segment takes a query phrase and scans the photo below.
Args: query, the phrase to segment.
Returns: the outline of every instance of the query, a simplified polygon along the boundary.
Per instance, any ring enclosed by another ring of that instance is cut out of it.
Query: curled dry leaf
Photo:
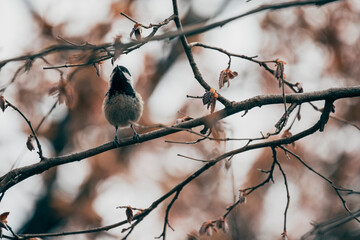
[[[227,160],[226,162],[225,160],[225,168],[226,170],[230,169],[231,165],[232,165],[232,161],[231,160]]]
[[[295,84],[295,86],[298,90],[299,93],[303,93],[303,87],[302,83],[298,82]]]
[[[275,69],[274,75],[279,81],[279,87],[281,87],[282,82],[286,77],[286,75],[284,73],[284,65],[287,64],[283,61],[279,59],[276,59],[276,64],[275,62],[276,67],[276,71]]]
[[[28,149],[28,150],[32,151],[36,149],[35,148],[32,141],[33,136],[31,135],[30,135],[27,140],[26,145]]]
[[[204,222],[201,227],[199,231],[200,236],[201,235],[204,235],[205,233],[209,236],[211,236],[213,231],[217,232],[216,228],[215,227],[213,222],[211,221],[207,221],[209,222]]]
[[[232,71],[228,68],[224,70],[223,69],[220,73],[219,82],[219,88],[221,89],[225,84],[226,83],[228,84],[228,88],[230,85],[230,79],[231,79],[235,78],[238,74],[237,72],[233,71]]]
[[[70,108],[72,107],[73,103],[73,89],[70,85],[66,80],[62,78],[57,85],[49,89],[48,94],[52,96],[57,96],[60,104],[65,103]]]
[[[212,89],[211,87],[210,91],[205,92],[205,93],[202,98],[203,104],[204,105],[208,104],[207,105],[207,108],[208,110],[211,105],[211,113],[213,113],[215,108],[217,97],[218,99],[218,95],[213,87]]]
[[[25,67],[25,72],[28,72],[32,66],[33,60],[30,58],[26,60]]]
[[[246,203],[246,195],[247,195],[245,191],[243,190],[239,190],[240,194],[239,192],[239,203],[241,204]]]
[[[3,112],[4,112],[7,106],[6,105],[6,101],[4,97],[2,96],[0,96],[0,107]]]
[[[288,138],[293,136],[293,135],[290,131],[289,129],[286,129],[281,136],[281,138]],[[292,142],[292,146],[295,147],[295,142]]]
[[[121,55],[123,51],[122,46],[121,37],[123,36],[119,35],[115,35],[117,36],[114,39],[114,46],[115,50],[113,58],[111,59],[111,63],[114,64],[115,60]]]
[[[126,214],[128,223],[131,224],[131,222],[133,218],[133,211],[131,207],[132,206],[128,206],[127,208],[126,206]]]
[[[226,231],[226,226],[225,219],[226,218],[222,217],[221,218],[215,221],[215,225],[218,229],[223,230],[224,234]]]
[[[0,217],[0,231],[1,229],[2,228],[6,228],[4,229],[8,230],[7,222],[7,218],[9,214],[9,212],[5,212],[1,214]]]
[[[130,39],[134,33],[135,35],[135,36],[138,41],[141,40],[142,36],[141,38],[142,28],[142,24],[138,23],[135,23],[135,24],[130,34]]]

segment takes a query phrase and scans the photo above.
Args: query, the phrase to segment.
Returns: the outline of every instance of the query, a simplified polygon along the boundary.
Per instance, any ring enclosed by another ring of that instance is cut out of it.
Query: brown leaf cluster
[[[3,112],[4,112],[7,106],[6,105],[6,101],[4,97],[2,96],[0,96],[0,107]]]
[[[48,94],[51,96],[55,96],[57,97],[60,104],[65,103],[70,109],[73,105],[74,96],[73,89],[69,83],[69,82],[62,78],[61,78],[57,85],[49,89]]]
[[[279,83],[279,87],[281,87],[282,82],[286,77],[285,73],[284,72],[284,65],[287,64],[283,61],[279,59],[277,59],[275,64],[276,68],[275,73],[274,71],[274,76],[278,79]]]
[[[5,212],[1,214],[0,217],[0,238],[2,238],[2,230],[3,228],[7,230],[9,230],[8,227],[7,222],[7,218],[9,214],[9,212]]]
[[[211,88],[210,91],[206,91],[202,98],[203,104],[203,105],[207,105],[207,108],[208,110],[210,106],[211,108],[210,112],[213,113],[215,109],[216,101],[218,97],[218,94],[217,94],[215,89],[213,88]]]
[[[31,151],[35,150],[35,148],[32,141],[33,136],[31,135],[30,135],[27,140],[26,145],[28,150]]]
[[[120,35],[116,35],[116,37],[114,39],[114,44],[115,52],[113,58],[111,59],[111,63],[114,64],[115,60],[118,59],[123,52],[122,46],[122,42],[121,40],[122,36]]]
[[[219,89],[221,89],[225,84],[226,82],[228,87],[230,86],[230,79],[232,79],[239,75],[238,74],[236,71],[232,71],[228,68],[224,70],[223,69],[220,73],[219,82]]]
[[[130,39],[135,33],[135,37],[138,41],[141,40],[142,36],[141,37],[142,29],[142,24],[138,23],[135,23],[135,24],[130,34]]]
[[[128,223],[131,224],[131,222],[133,218],[134,214],[133,216],[133,211],[131,206],[127,206],[126,209],[126,214]]]

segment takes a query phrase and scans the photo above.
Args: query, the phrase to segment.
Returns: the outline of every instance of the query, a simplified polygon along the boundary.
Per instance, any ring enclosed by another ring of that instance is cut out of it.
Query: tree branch
[[[144,39],[137,41],[132,41],[125,44],[121,43],[119,47],[124,50],[137,45],[140,44],[152,41],[157,41],[181,36],[199,34],[224,25],[235,20],[257,13],[268,10],[276,10],[295,7],[304,6],[310,6],[312,5],[319,6],[334,2],[340,1],[342,0],[310,0],[308,1],[291,1],[282,3],[272,4],[263,5],[254,9],[230,18],[220,21],[212,23],[207,25],[197,24],[190,26],[186,27],[182,30],[170,31],[164,34],[157,36],[155,36],[150,39]],[[0,61],[0,69],[8,63],[16,61],[31,60],[48,55],[57,51],[91,50],[93,51],[102,50],[110,48],[114,49],[114,43],[103,43],[105,44],[95,45],[90,44],[80,45],[73,45],[69,44],[55,45],[49,47],[42,50],[37,53],[24,55],[21,56]],[[111,58],[111,56],[107,56],[107,60]],[[94,63],[89,63],[90,65]]]
[[[145,133],[139,135],[139,143],[144,142],[178,132],[183,128],[187,129],[214,122],[239,112],[249,110],[255,107],[259,107],[267,105],[279,104],[283,103],[283,95],[261,95],[239,102],[233,103],[232,106],[218,111],[212,114],[185,122],[173,125],[174,129],[170,128],[157,130]],[[14,169],[1,177],[0,178],[0,193],[5,191],[16,184],[36,174],[39,174],[53,167],[73,162],[82,160],[109,150],[116,148],[114,142],[110,142],[85,151],[68,155],[50,158],[46,158],[41,162],[20,168]],[[286,101],[289,103],[299,103],[330,99],[333,101],[342,98],[356,97],[360,96],[360,86],[353,86],[355,87],[339,88],[333,88],[326,90],[306,93],[290,94],[286,95]],[[127,146],[137,143],[131,136],[120,140],[119,147]],[[262,143],[259,145],[256,144],[247,146],[249,150],[257,146],[261,147],[270,146]],[[291,143],[282,138],[273,143],[286,144]],[[304,132],[304,136],[308,135]],[[235,149],[233,153],[237,153]],[[324,115],[324,110],[322,115]]]
[[[184,187],[210,168],[212,167],[222,160],[226,158],[247,151],[267,147],[274,147],[282,145],[291,143],[312,134],[320,129],[322,116],[321,116],[319,121],[314,125],[308,129],[301,132],[297,134],[287,138],[279,139],[265,142],[251,145],[247,145],[241,148],[230,151],[221,155],[210,161],[196,171],[183,181],[174,187],[169,191],[152,203],[150,207],[141,212],[141,213],[134,216],[133,220],[138,220],[134,222],[126,236],[122,239],[126,239],[137,224],[140,222],[161,203],[175,193],[181,191]],[[70,235],[97,232],[107,230],[126,224],[128,222],[125,220],[120,222],[110,225],[103,227],[96,228],[83,231],[69,232],[62,233],[42,234],[25,234],[20,236],[29,238],[32,237],[38,237]],[[282,103],[282,96],[280,95],[279,103]],[[325,111],[321,114],[324,115],[329,111]],[[234,205],[232,209],[236,206]]]
[[[210,91],[211,87],[203,78],[198,68],[193,56],[191,49],[185,36],[186,35],[181,35],[180,38],[184,51],[187,57],[192,70],[195,78],[199,83],[205,90]],[[174,19],[177,29],[182,32],[184,30],[183,29],[179,16],[177,4],[177,0],[172,0],[173,4],[173,9],[175,17]],[[231,105],[230,101],[225,98],[218,93],[218,99],[225,107],[229,107]]]

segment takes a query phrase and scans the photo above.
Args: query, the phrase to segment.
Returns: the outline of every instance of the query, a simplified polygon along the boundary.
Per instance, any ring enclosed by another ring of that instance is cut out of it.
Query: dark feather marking
[[[112,74],[111,85],[109,90],[107,94],[110,98],[115,95],[119,94],[123,94],[128,95],[132,97],[135,97],[135,92],[133,88],[129,82],[127,80],[123,72],[127,73],[131,76],[127,68],[126,68],[122,66],[118,66],[116,67],[115,67]]]

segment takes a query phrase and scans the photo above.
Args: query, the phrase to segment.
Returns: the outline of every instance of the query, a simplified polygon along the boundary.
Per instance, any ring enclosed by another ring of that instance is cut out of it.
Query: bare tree
[[[67,37],[64,23],[54,24],[40,14],[29,0],[25,4],[40,31],[37,44],[41,49],[0,61],[0,70],[11,72],[0,86],[0,106],[3,112],[2,118],[11,120],[13,112],[25,122],[26,141],[16,143],[19,149],[23,146],[37,154],[36,162],[25,161],[33,153],[3,149],[7,164],[0,178],[0,198],[1,204],[0,229],[8,239],[32,239],[81,235],[87,239],[121,238],[126,240],[132,236],[149,236],[150,232],[136,235],[148,218],[158,238],[217,239],[262,239],[267,220],[276,226],[280,217],[282,228],[276,230],[278,238],[318,239],[327,235],[340,239],[357,239],[359,235],[359,127],[359,68],[356,60],[360,53],[360,31],[355,27],[360,23],[359,4],[354,1],[328,0],[291,1],[261,5],[255,1],[242,2],[241,6],[253,6],[237,15],[227,16],[227,11],[238,4],[233,1],[224,1],[212,14],[199,14],[193,3],[171,0],[172,12],[157,22],[140,20],[143,5],[129,1],[111,3],[108,20],[97,24],[87,33],[77,37]],[[145,101],[144,114],[136,128],[140,134],[138,139],[132,138],[128,129],[122,129],[119,144],[109,141],[114,130],[104,119],[101,106],[112,66],[118,61],[126,62],[136,53],[138,66],[129,69],[135,69],[136,87]],[[262,17],[261,24],[263,47],[257,55],[247,55],[211,43],[211,32],[222,31],[219,27],[228,27],[236,42],[238,32],[237,23],[253,15]],[[14,228],[10,218],[14,211],[9,209],[6,204],[13,200],[15,190],[22,196],[36,195],[30,216],[25,216],[22,226]],[[106,193],[106,188],[121,183],[123,187],[113,188],[121,193],[109,195],[118,203],[115,207],[106,204],[106,211],[121,219],[106,225],[95,206]],[[173,107],[163,111],[177,111],[177,116],[166,122],[156,123],[151,103],[156,96],[163,96],[161,101],[171,103]],[[71,182],[80,174],[74,161],[87,169],[75,192],[68,194],[60,174],[67,170],[66,180]],[[308,212],[320,223],[294,228],[305,221],[296,219],[295,213]],[[311,59],[302,48],[313,48],[325,55],[324,63],[315,68],[317,59]],[[284,209],[275,216],[265,216],[273,203]],[[261,94],[248,96],[244,89],[254,83]],[[242,163],[246,152],[258,152],[251,164]],[[121,21],[121,31],[129,35],[111,33],[117,21]],[[258,112],[257,121],[251,120],[239,130],[244,118],[252,119],[253,112]],[[175,99],[177,89],[189,91],[180,99]],[[165,51],[157,55],[150,48],[156,44]],[[176,84],[166,76],[173,71]],[[152,193],[150,197],[141,188],[142,184]],[[191,78],[191,89],[185,89],[188,81],[184,78]],[[145,184],[152,178],[159,186]],[[113,41],[107,43],[105,35],[112,35]],[[38,183],[31,185],[30,179],[41,179]],[[280,186],[283,190],[272,193],[275,186]],[[250,169],[244,173],[239,168],[246,166]],[[187,72],[182,70],[181,62],[186,64]],[[30,193],[21,193],[23,185]],[[252,135],[246,136],[246,129],[250,129]],[[338,132],[343,132],[343,138],[337,137]],[[163,219],[159,224],[154,215]],[[206,59],[216,55],[216,61]],[[341,78],[342,84],[332,84]],[[304,85],[312,81],[320,84]],[[166,85],[166,90],[157,90]]]

